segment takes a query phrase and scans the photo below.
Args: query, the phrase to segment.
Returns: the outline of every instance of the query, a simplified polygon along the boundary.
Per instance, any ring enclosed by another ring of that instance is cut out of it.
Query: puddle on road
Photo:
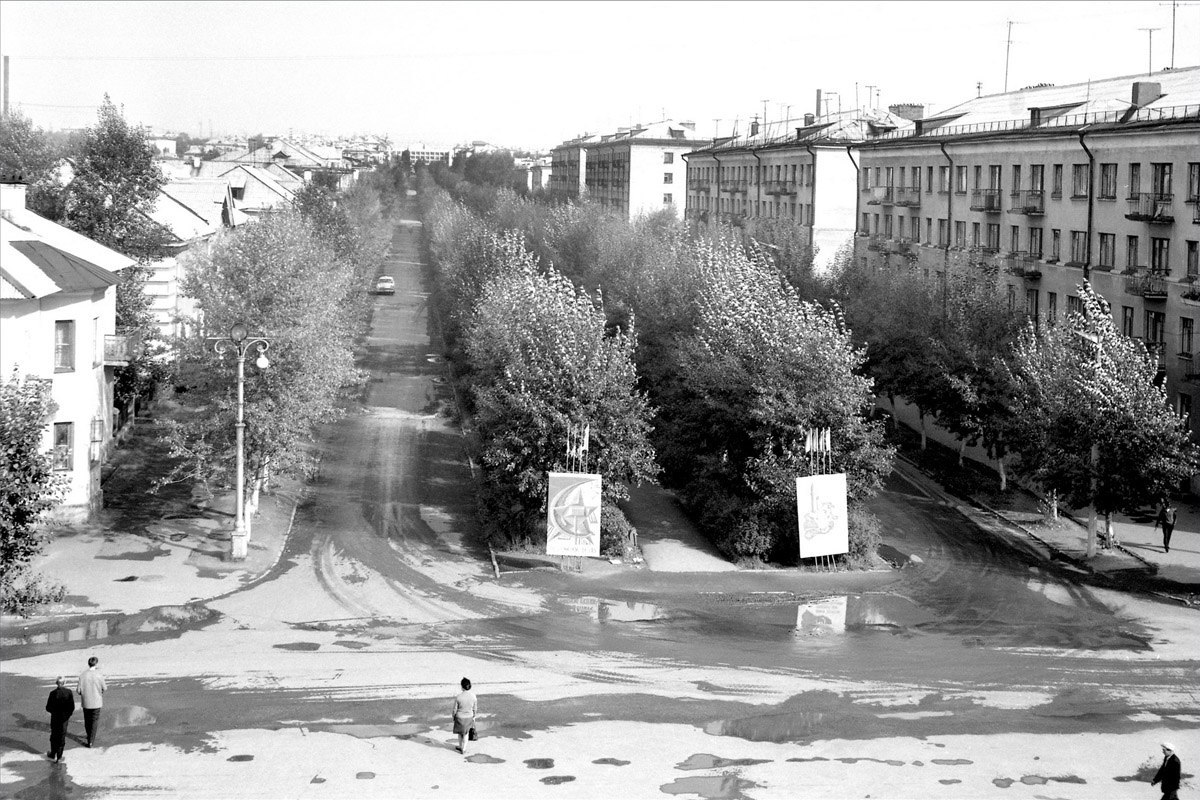
[[[292,643],[277,644],[273,645],[274,648],[292,651],[315,651],[319,649],[321,644],[312,642],[290,642]]]
[[[709,754],[694,754],[684,761],[676,765],[677,770],[717,769],[742,766],[750,766],[772,762],[768,759],[734,759],[724,758]]]
[[[475,754],[466,757],[465,759],[467,762],[479,764],[496,764],[505,763],[504,759],[498,758],[485,754]]]
[[[241,754],[237,755],[231,756],[226,760],[229,762],[248,762],[254,760],[254,756],[247,754]]]
[[[676,778],[673,782],[658,787],[664,793],[674,795],[696,794],[707,800],[751,800],[743,791],[760,787],[757,783],[730,774],[717,776]]]
[[[0,647],[16,647],[34,645],[52,645],[106,639],[113,637],[149,633],[175,633],[209,624],[220,617],[220,613],[199,605],[164,606],[129,615],[120,615],[90,620],[68,628],[35,632],[20,636],[0,637]]]
[[[598,759],[592,761],[593,764],[601,765],[624,766],[630,764],[630,761],[618,759],[616,758],[606,757]]]
[[[540,779],[540,782],[549,785],[557,785],[567,783],[576,780],[575,776],[564,775],[562,776],[548,776]]]
[[[563,601],[566,605],[574,611],[585,614],[600,623],[615,622],[647,622],[666,618],[666,614],[657,604],[631,601],[614,601],[596,597],[581,597]]]
[[[554,760],[547,758],[536,758],[534,759],[528,759],[523,762],[528,767],[532,769],[551,769],[554,765]]]

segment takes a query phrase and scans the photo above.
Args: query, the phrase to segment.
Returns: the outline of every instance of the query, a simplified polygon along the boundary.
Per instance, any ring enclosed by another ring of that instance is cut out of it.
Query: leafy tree
[[[66,483],[59,473],[54,472],[50,454],[42,451],[44,432],[53,412],[49,382],[30,378],[20,379],[15,369],[10,380],[0,383],[0,459],[0,607],[5,612],[27,616],[40,604],[61,600],[66,591],[60,586],[51,586],[30,570],[31,564],[44,548],[49,538],[49,532],[38,524],[41,516],[61,499]]]
[[[218,239],[211,249],[189,253],[183,291],[197,299],[205,330],[212,336],[224,337],[236,321],[270,338],[269,369],[256,371],[252,354],[247,361],[245,392],[247,486],[239,488],[256,494],[272,474],[305,474],[311,463],[310,444],[319,425],[341,416],[346,395],[362,385],[363,375],[354,366],[352,344],[356,330],[341,309],[356,289],[352,269],[315,236],[299,213],[273,215]],[[227,482],[234,462],[234,416],[236,412],[235,358],[214,353],[211,342],[198,339],[188,342],[181,354],[180,374],[188,390],[181,396],[194,412],[171,424],[167,436],[182,464],[167,478]]]
[[[1084,313],[1069,313],[1065,324],[1038,330],[1031,322],[1017,342],[1008,375],[1012,385],[1013,446],[1021,456],[1016,466],[1019,472],[1075,507],[1090,507],[1109,518],[1116,511],[1131,511],[1165,497],[1181,480],[1196,470],[1198,454],[1184,420],[1174,413],[1163,389],[1156,383],[1157,365],[1142,343],[1120,334],[1103,299],[1086,283],[1079,288]],[[1089,556],[1095,551],[1095,528],[1089,524]]]
[[[871,380],[859,373],[864,357],[853,345],[839,310],[804,301],[762,253],[746,253],[736,241],[726,238],[697,244],[701,280],[696,334],[680,343],[677,388],[662,410],[661,452],[668,476],[720,547],[731,556],[755,559],[795,553],[795,476],[814,474],[803,444],[809,428],[831,428],[833,468],[847,473],[851,500],[857,501],[876,493],[890,468],[891,450],[883,444],[881,430],[864,415],[874,401]]]
[[[541,273],[535,259],[520,246],[520,236],[514,232],[494,242],[498,272],[484,289],[466,335],[467,349],[475,369],[476,431],[484,479],[481,483],[481,512],[491,533],[505,532],[517,539],[543,533],[547,469],[565,469],[565,447],[571,426],[590,425],[589,468],[603,476],[602,536],[612,537],[624,520],[614,504],[628,496],[628,485],[652,479],[657,471],[649,442],[650,410],[644,395],[636,390],[633,330],[607,332],[603,305],[580,292],[562,275]]]
[[[43,129],[34,126],[33,121],[18,110],[0,118],[0,171],[7,175],[17,174],[22,176],[27,184],[27,207],[47,218],[57,219],[56,208],[60,188],[55,177],[55,167],[60,157],[60,148]]]

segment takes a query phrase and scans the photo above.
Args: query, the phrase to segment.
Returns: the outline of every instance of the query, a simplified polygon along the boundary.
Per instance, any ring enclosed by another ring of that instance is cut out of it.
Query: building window
[[[1087,260],[1087,255],[1086,251],[1087,243],[1087,234],[1083,231],[1071,231],[1071,262],[1078,264],[1085,264]]]
[[[673,195],[670,193],[663,193],[663,205],[673,205]]]
[[[1141,190],[1141,177],[1140,163],[1131,163],[1129,167],[1129,199],[1135,199]]]
[[[1044,189],[1044,165],[1036,164],[1038,165],[1031,165],[1030,182],[1030,189],[1037,192],[1042,192]]]
[[[1042,246],[1042,236],[1043,232],[1041,228],[1034,228],[1030,227],[1028,232],[1029,254],[1037,258],[1041,258],[1043,254]]]
[[[1072,181],[1072,198],[1085,198],[1088,196],[1089,184],[1089,164],[1073,164]]]
[[[1011,312],[1016,310],[1016,287],[1011,284],[1007,284],[1007,302],[1008,310]]]
[[[1057,199],[1062,198],[1063,184],[1063,164],[1054,164],[1052,171],[1052,185],[1051,194],[1052,198]]]
[[[1134,308],[1127,306],[1122,306],[1122,334],[1127,337],[1134,337]]]
[[[1052,229],[1051,255],[1051,259],[1056,262],[1061,259],[1061,230],[1057,229]]]
[[[946,194],[950,193],[950,168],[947,166],[940,166],[938,176],[938,189],[939,193]]]
[[[919,194],[921,190],[921,175],[919,167],[912,167],[912,188],[916,194]],[[1196,175],[1200,175],[1200,170],[1198,170]],[[1200,167],[1200,165],[1192,165],[1195,166]],[[807,185],[811,185],[811,181]]]
[[[966,223],[963,221],[955,221],[954,225],[955,235],[955,247],[960,248],[966,248]]]
[[[984,188],[982,184],[982,165],[975,165],[973,168],[973,182],[975,189],[980,190]]]
[[[1016,225],[1010,226],[1010,252],[1015,253],[1020,252],[1020,228]]]
[[[1147,310],[1145,313],[1145,337],[1148,342],[1161,343],[1165,340],[1165,334],[1166,320],[1165,313],[1156,311]]]
[[[1013,165],[1011,169],[1012,179],[1010,191],[1014,194],[1020,190],[1021,186],[1022,169],[1020,165]]]
[[[1047,292],[1047,319],[1050,325],[1054,325],[1057,318],[1057,292]]]
[[[1183,419],[1186,429],[1191,429],[1191,396],[1184,393],[1179,393],[1178,398],[1178,408],[1179,416]]]
[[[1180,353],[1190,355],[1193,351],[1193,341],[1194,327],[1192,318],[1181,317],[1180,322]]]
[[[982,243],[981,236],[981,224],[978,222],[972,222],[972,247],[980,247]]]
[[[932,222],[932,218],[926,218],[926,228],[925,239],[928,244],[933,242]]]
[[[1193,280],[1200,275],[1200,242],[1188,240],[1186,243],[1186,258],[1187,276]]]
[[[926,193],[932,193],[934,188],[933,175],[933,167],[931,166],[926,167]]]
[[[55,321],[55,355],[54,368],[56,372],[74,371],[75,355],[75,321]]]
[[[1079,297],[1074,295],[1068,295],[1067,300],[1067,314],[1078,314],[1082,315],[1084,311],[1083,303]]]
[[[949,243],[949,237],[948,220],[944,218],[940,218],[938,221],[938,246],[943,247],[948,247]]]
[[[1112,163],[1101,164],[1100,186],[1098,198],[1102,199],[1116,199],[1117,193],[1117,164]]]
[[[1154,163],[1152,166],[1152,193],[1159,199],[1170,199],[1172,192],[1172,163]]]
[[[987,228],[987,237],[986,248],[991,251],[996,252],[1000,251],[1000,225],[997,223],[988,223]]]
[[[869,214],[864,212],[862,216],[860,231],[863,233],[870,233],[870,218]]]
[[[73,422],[54,423],[53,432],[53,450],[52,455],[53,469],[69,471],[73,469]]]
[[[1200,202],[1200,163],[1194,162],[1188,164],[1188,179],[1187,202],[1192,203]]]
[[[1151,269],[1153,273],[1165,275],[1169,273],[1170,265],[1169,252],[1170,239],[1165,238],[1151,237]]]
[[[877,214],[873,214],[873,232],[877,234],[881,233],[881,226],[880,215],[876,213]]]
[[[1112,268],[1115,264],[1115,234],[1107,233],[1099,233],[1099,245],[1098,266],[1103,267]]]
[[[890,240],[893,236],[893,215],[885,215],[884,219],[885,231],[885,235]]]
[[[919,243],[921,242],[919,218],[911,218],[910,225],[911,235],[914,243]]]
[[[1039,313],[1039,290],[1032,288],[1026,290],[1026,302],[1025,311],[1028,316],[1036,321]]]
[[[988,189],[998,191],[1001,189],[1001,165],[989,165],[989,184]]]
[[[674,164],[674,152],[664,152],[663,157],[663,164]]]
[[[1139,237],[1135,235],[1127,236],[1126,259],[1126,268],[1131,271],[1140,268]]]
[[[958,166],[956,169],[956,185],[955,189],[957,194],[966,194],[968,186],[967,181],[967,168],[964,166]]]
[[[673,173],[668,172],[664,173],[663,182],[665,184],[673,184]]]

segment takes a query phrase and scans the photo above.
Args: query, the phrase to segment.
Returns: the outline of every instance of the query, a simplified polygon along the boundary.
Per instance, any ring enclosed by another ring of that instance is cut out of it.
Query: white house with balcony
[[[134,342],[115,331],[116,286],[120,280],[118,272],[133,265],[134,261],[77,233],[41,217],[25,208],[25,184],[0,181],[0,380],[11,380],[14,373],[49,381],[55,409],[45,433],[45,448],[53,453],[54,468],[68,478],[67,494],[52,515],[58,521],[83,521],[103,505],[99,473],[113,435],[113,368],[128,363]]]

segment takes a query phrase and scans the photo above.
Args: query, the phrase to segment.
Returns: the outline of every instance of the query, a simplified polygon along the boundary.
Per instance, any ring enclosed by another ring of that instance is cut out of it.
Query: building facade
[[[884,264],[902,257],[931,273],[953,268],[995,267],[1009,304],[1049,324],[1079,304],[1078,288],[1086,278],[1107,301],[1122,332],[1142,339],[1158,361],[1172,405],[1195,426],[1193,403],[1200,390],[1200,342],[1194,335],[1200,312],[1200,67],[1058,87],[1043,86],[978,98],[916,123],[915,130],[892,134],[854,148],[860,162],[856,257]]]
[[[840,248],[851,244],[855,233],[857,168],[849,148],[856,143],[887,133],[912,129],[913,122],[887,111],[852,111],[820,118],[808,114],[800,127],[790,128],[788,122],[767,127],[752,123],[748,135],[719,140],[710,147],[688,153],[686,216],[695,220],[731,223],[751,230],[767,221],[781,220],[798,227],[806,244],[814,249],[814,267],[819,273],[829,266]]]
[[[551,192],[568,199],[577,200],[583,197],[587,191],[585,181],[588,154],[587,145],[600,139],[595,134],[583,134],[560,144],[551,150],[551,172],[548,184],[548,188]]]
[[[113,438],[113,368],[127,364],[133,354],[131,338],[115,331],[117,271],[134,265],[132,260],[25,209],[25,185],[0,182],[0,380],[29,376],[49,382],[55,410],[44,435],[45,449],[52,453],[53,469],[67,479],[66,495],[50,516],[57,521],[83,521],[102,506],[100,471]]]
[[[687,187],[687,164],[684,158],[689,152],[712,144],[710,140],[697,137],[694,122],[665,120],[647,125],[619,129],[613,133],[594,137],[579,147],[586,155],[580,159],[583,184],[588,197],[629,219],[667,209],[682,219]]]

